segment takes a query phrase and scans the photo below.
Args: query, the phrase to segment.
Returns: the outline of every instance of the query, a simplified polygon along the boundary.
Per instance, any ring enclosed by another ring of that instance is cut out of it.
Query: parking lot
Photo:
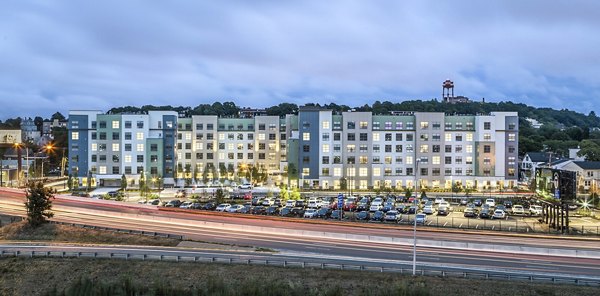
[[[415,223],[415,211],[418,215],[417,222],[422,226],[446,228],[485,230],[530,233],[551,233],[555,231],[539,221],[542,217],[534,211],[529,211],[536,206],[535,200],[513,198],[508,203],[507,198],[496,198],[497,204],[491,207],[485,205],[486,197],[480,198],[475,197],[466,199],[445,197],[418,199],[415,206],[412,199],[408,200],[397,196],[379,196],[382,203],[374,208],[370,207],[378,202],[377,196],[360,196],[345,198],[342,203],[343,210],[340,219],[340,212],[337,208],[338,202],[336,197],[313,197],[296,201],[290,200],[285,201],[278,198],[267,198],[263,196],[245,200],[244,196],[236,195],[239,199],[227,199],[222,204],[218,204],[213,200],[203,199],[199,200],[191,199],[154,200],[155,205],[203,211],[216,211],[234,213],[242,215],[263,215],[312,219],[340,220],[358,223],[372,223],[408,225]],[[600,235],[600,223],[595,219],[583,217],[570,217],[571,228],[575,232],[596,235]],[[522,205],[525,212],[516,214],[511,209],[517,205]],[[466,208],[472,208],[476,214],[472,217],[464,217]],[[505,215],[494,216],[495,212],[501,208]],[[490,211],[488,216],[480,215],[486,209]],[[446,213],[439,209],[446,207]],[[473,205],[478,202],[482,204]]]

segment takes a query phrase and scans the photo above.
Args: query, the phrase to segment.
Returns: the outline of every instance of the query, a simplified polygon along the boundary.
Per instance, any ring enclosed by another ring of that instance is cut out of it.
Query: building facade
[[[518,116],[516,112],[494,112],[483,115],[451,115],[428,112],[396,112],[392,115],[375,115],[370,112],[345,112],[337,114],[330,110],[313,107],[301,107],[297,115],[275,116],[250,116],[246,118],[223,118],[207,115],[178,118],[176,112],[162,111],[151,111],[147,114],[102,114],[97,111],[71,111],[69,118],[70,171],[82,180],[88,178],[89,171],[100,186],[114,186],[124,173],[134,185],[143,174],[163,177],[165,183],[180,186],[207,185],[224,182],[257,182],[273,185],[286,184],[316,189],[335,189],[348,188],[364,190],[413,187],[450,189],[453,185],[481,190],[516,187],[518,175]]]

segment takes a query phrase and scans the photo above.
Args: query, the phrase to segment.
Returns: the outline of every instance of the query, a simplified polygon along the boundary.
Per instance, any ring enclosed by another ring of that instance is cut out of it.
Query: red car
[[[348,197],[345,201],[343,208],[344,211],[355,211],[357,207],[357,203],[358,199],[357,197]]]

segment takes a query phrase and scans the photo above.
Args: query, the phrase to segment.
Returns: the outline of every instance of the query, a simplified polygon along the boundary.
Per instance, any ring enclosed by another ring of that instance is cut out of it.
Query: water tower
[[[448,79],[443,82],[443,92],[442,97],[444,102],[450,102],[453,97],[454,99],[454,82]]]

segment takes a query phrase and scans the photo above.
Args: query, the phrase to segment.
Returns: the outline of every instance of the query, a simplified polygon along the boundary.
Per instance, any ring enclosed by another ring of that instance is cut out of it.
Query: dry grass
[[[171,239],[138,235],[118,233],[81,228],[64,225],[46,224],[36,228],[31,227],[23,221],[10,224],[0,228],[0,240],[44,241],[57,242],[103,244],[145,245],[156,246],[176,246],[180,241],[175,239]]]
[[[149,287],[162,283],[183,289],[195,289],[205,287],[211,279],[222,280],[227,287],[269,287],[270,283],[282,283],[297,290],[303,290],[307,294],[321,294],[323,290],[339,287],[333,295],[411,295],[418,291],[423,295],[574,295],[582,296],[589,295],[600,295],[600,289],[596,288],[565,285],[535,284],[505,281],[453,279],[429,277],[425,278],[366,272],[319,270],[255,266],[200,263],[141,261],[125,261],[102,259],[19,258],[1,258],[0,263],[0,295],[43,295],[54,288],[58,291],[62,291],[69,287],[81,277],[86,277],[93,281],[101,281],[105,283],[116,283],[128,278],[134,285]],[[402,293],[393,287],[406,287],[410,293]]]

